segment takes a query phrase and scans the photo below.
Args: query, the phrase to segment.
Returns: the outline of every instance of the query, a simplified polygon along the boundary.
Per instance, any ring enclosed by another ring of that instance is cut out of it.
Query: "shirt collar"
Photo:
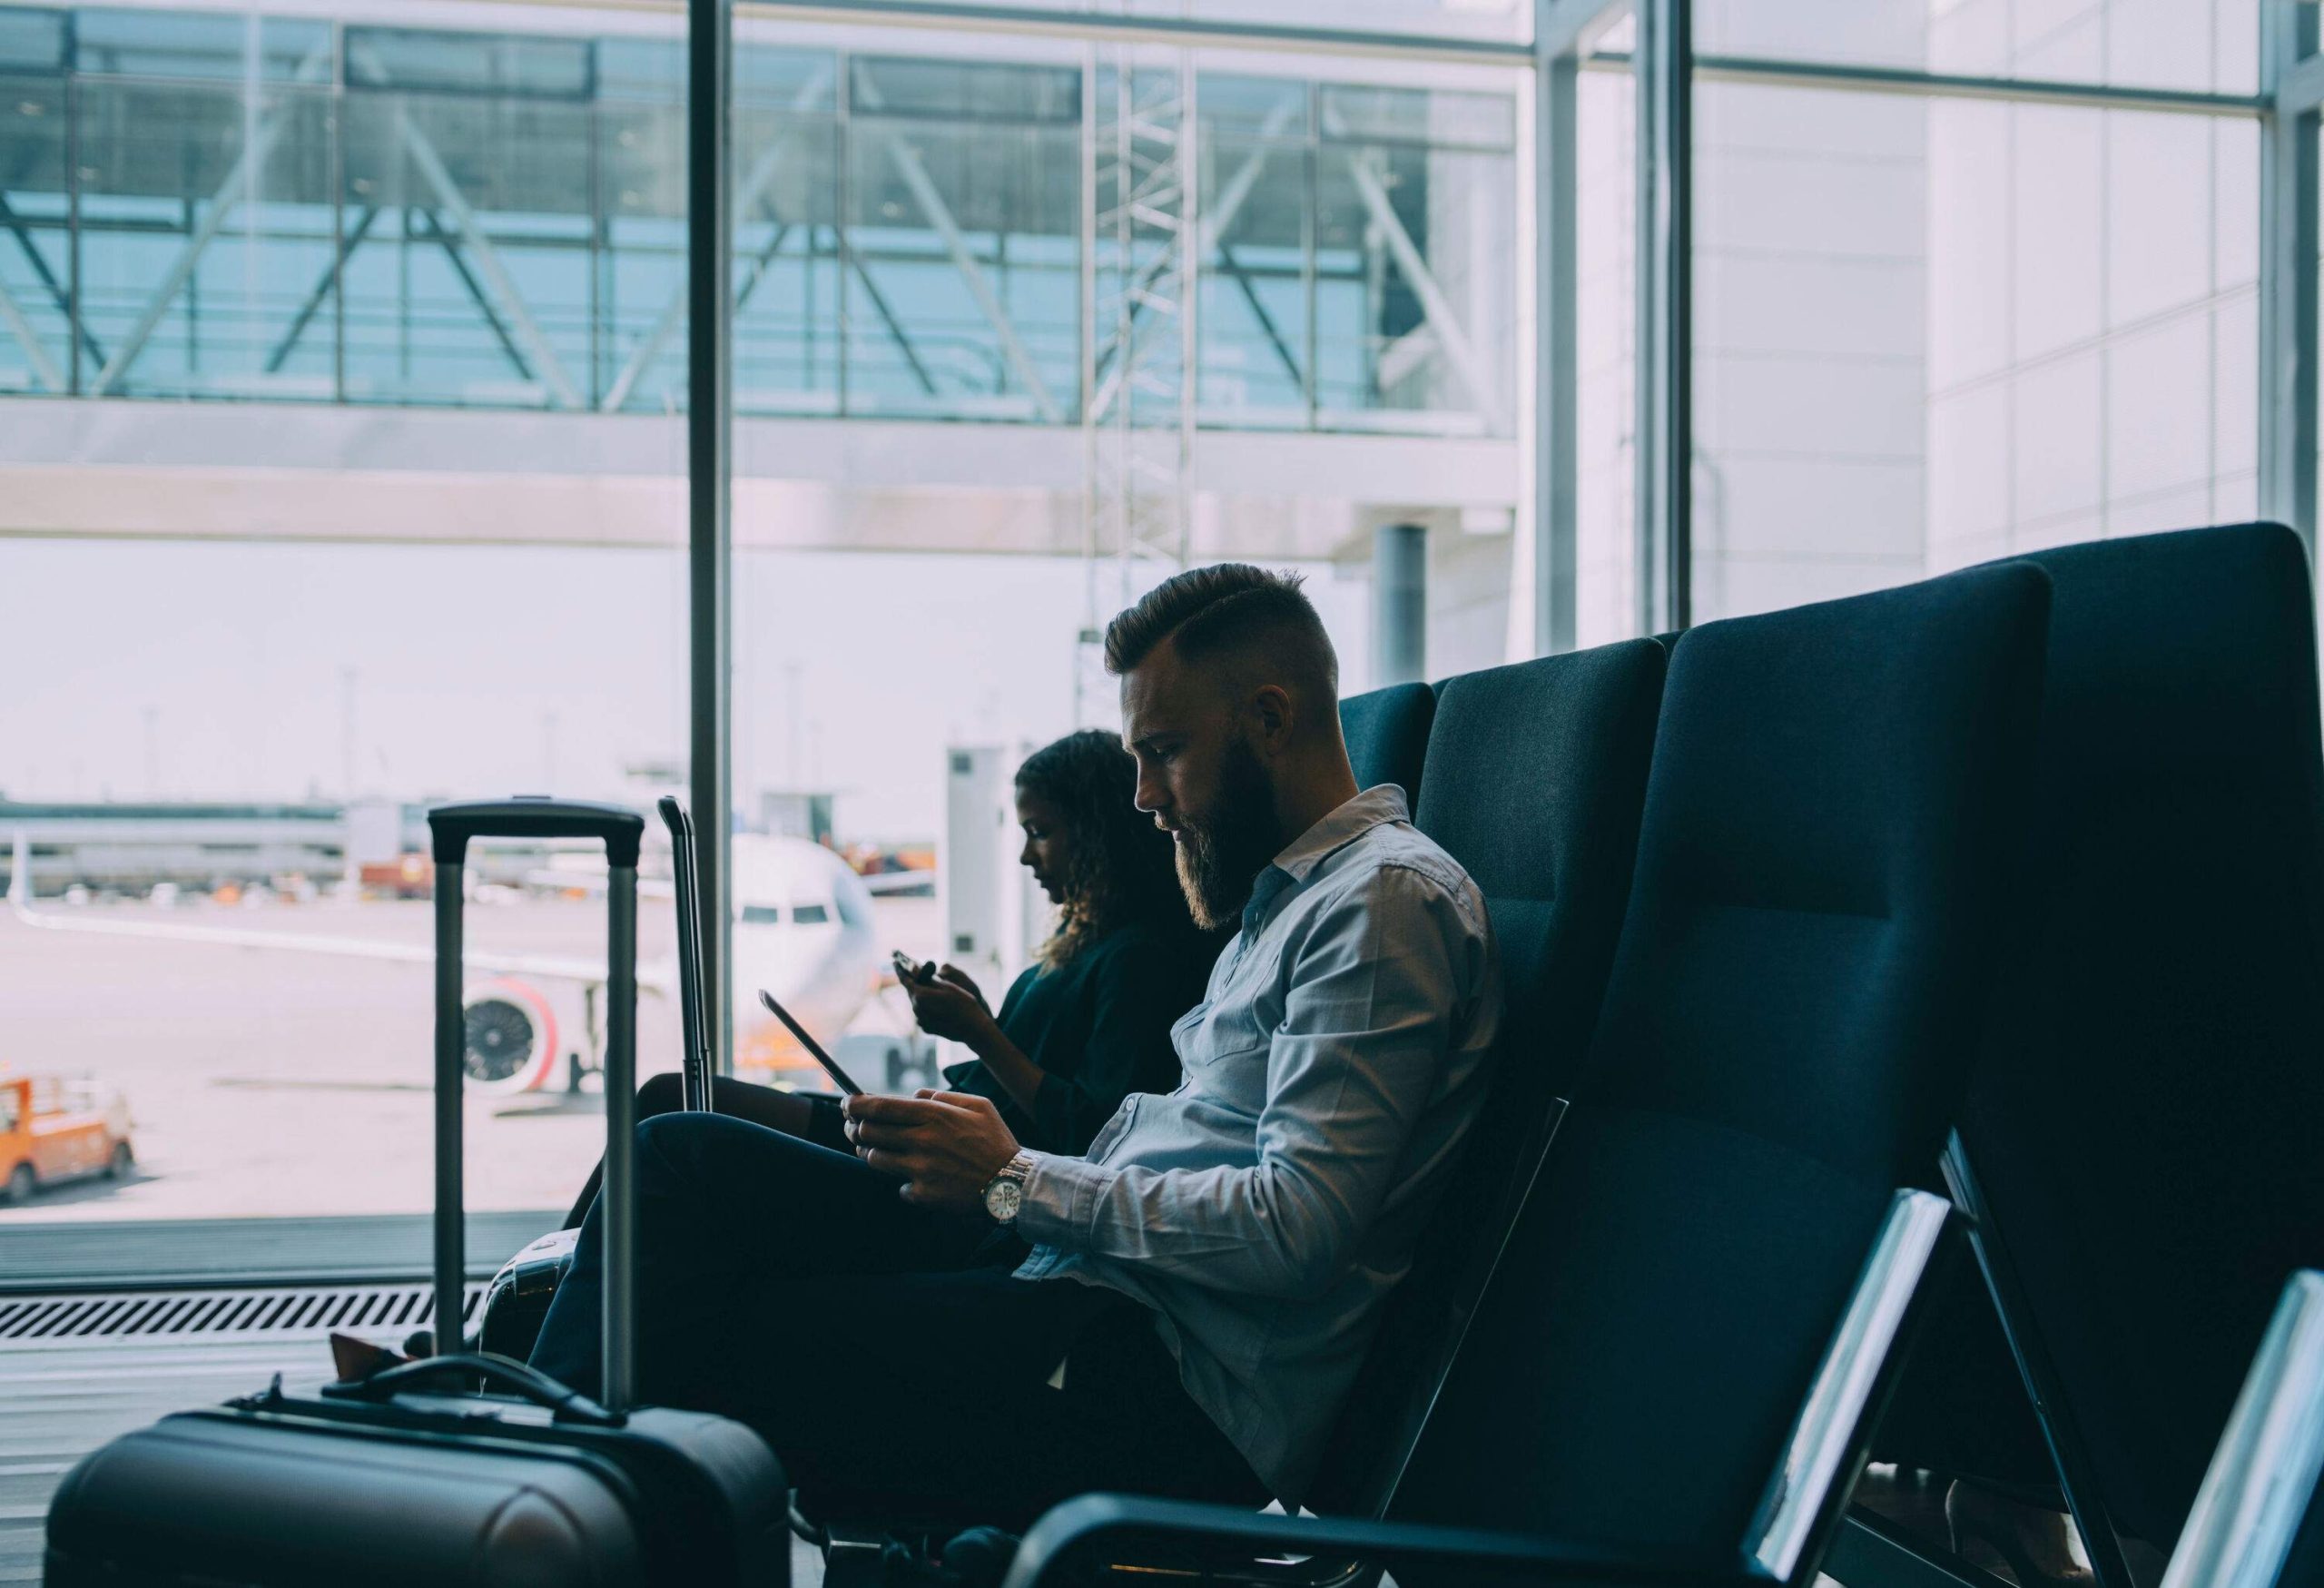
[[[1398,785],[1383,784],[1364,791],[1321,818],[1283,851],[1256,879],[1243,913],[1242,925],[1246,934],[1256,932],[1275,900],[1288,889],[1305,881],[1323,861],[1377,825],[1410,820],[1404,793]]]
[[[1404,792],[1393,784],[1381,784],[1361,792],[1316,822],[1275,857],[1272,866],[1285,873],[1294,883],[1302,883],[1325,859],[1373,828],[1385,824],[1410,821]]]

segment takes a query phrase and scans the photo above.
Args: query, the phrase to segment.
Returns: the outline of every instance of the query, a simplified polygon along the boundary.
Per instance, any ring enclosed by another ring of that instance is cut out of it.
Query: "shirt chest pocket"
[[[1282,1011],[1268,979],[1259,978],[1254,987],[1239,975],[1220,990],[1219,996],[1190,1011],[1174,1033],[1184,1068],[1186,1088],[1214,1099],[1240,1112],[1256,1115],[1265,1100],[1267,1056]]]

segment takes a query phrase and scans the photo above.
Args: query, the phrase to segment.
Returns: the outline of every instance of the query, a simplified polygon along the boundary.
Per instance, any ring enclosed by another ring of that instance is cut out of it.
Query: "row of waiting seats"
[[[1976,1582],[1974,1571],[1843,1510],[1899,1381],[1964,1370],[1919,1320],[1991,1307],[2046,1440],[2102,1588],[2147,1588],[2175,1540],[2203,1534],[2209,1564],[2174,1566],[2173,1588],[2201,1588],[2253,1533],[2218,1525],[2240,1501],[2199,1489],[2280,1290],[2324,1252],[2324,782],[2309,565],[2290,531],[2260,524],[2065,548],[1876,594],[1359,696],[1344,712],[1359,781],[1403,784],[1419,824],[1470,868],[1491,908],[1509,983],[1505,1045],[1481,1129],[1352,1396],[1312,1517],[1089,1495],[1050,1513],[1016,1552],[1011,1588],[1136,1568],[1259,1582],[1359,1580],[1387,1567],[1405,1588],[1502,1581],[1747,1582]],[[2275,1337],[2275,1378],[2317,1374],[2324,1302],[2309,1295],[2308,1355]],[[2264,1439],[2274,1402],[2245,1416],[2244,1462]],[[2279,1578],[2316,1564],[2319,1519]]]

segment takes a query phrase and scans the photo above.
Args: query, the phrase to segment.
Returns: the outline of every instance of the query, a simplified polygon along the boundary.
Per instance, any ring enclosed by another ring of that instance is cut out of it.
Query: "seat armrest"
[[[1046,1513],[1025,1535],[1003,1588],[1034,1588],[1070,1582],[1073,1566],[1088,1567],[1101,1553],[1107,1561],[1163,1553],[1344,1555],[1394,1569],[1401,1565],[1464,1566],[1497,1580],[1632,1584],[1643,1588],[1760,1588],[1768,1580],[1738,1562],[1670,1551],[1624,1552],[1576,1544],[1551,1537],[1481,1529],[1259,1513],[1237,1507],[1123,1494],[1092,1494],[1067,1501]]]

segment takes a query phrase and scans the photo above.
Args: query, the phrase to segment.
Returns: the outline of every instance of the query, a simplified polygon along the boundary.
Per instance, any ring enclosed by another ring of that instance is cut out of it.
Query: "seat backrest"
[[[1597,1013],[1630,883],[1666,656],[1652,641],[1632,641],[1457,676],[1443,686],[1428,745],[1429,777],[1414,821],[1464,866],[1484,896],[1496,937],[1505,990],[1502,1041],[1487,1103],[1406,1278],[1393,1295],[1311,1503],[1324,1510],[1371,1514],[1384,1497],[1389,1465],[1414,1431],[1522,1179],[1539,1149],[1554,1102],[1576,1070]]]
[[[1436,696],[1429,686],[1418,683],[1390,686],[1344,700],[1340,706],[1343,732],[1359,789],[1393,783],[1404,790],[1409,804],[1416,805],[1420,798]]]
[[[1542,1161],[1388,1508],[1394,1518],[1538,1530],[1587,1543],[1699,1550],[1734,1559],[1897,1188],[1932,1159],[1958,1100],[2018,847],[2040,676],[2047,583],[2038,570],[2015,567],[1692,629],[1676,646],[1664,694],[1629,907],[1585,1072]]]
[[[2033,900],[2013,949],[1960,1125],[1966,1159],[2014,1283],[2009,1326],[2033,1341],[2054,1377],[2051,1412],[2068,1420],[2112,1526],[2167,1552],[2177,1536],[2278,1293],[2294,1268],[2324,1267],[2324,783],[2309,564],[2298,538],[2281,526],[2249,525],[2103,542],[2036,555],[2054,588],[2034,820],[2047,899]]]

